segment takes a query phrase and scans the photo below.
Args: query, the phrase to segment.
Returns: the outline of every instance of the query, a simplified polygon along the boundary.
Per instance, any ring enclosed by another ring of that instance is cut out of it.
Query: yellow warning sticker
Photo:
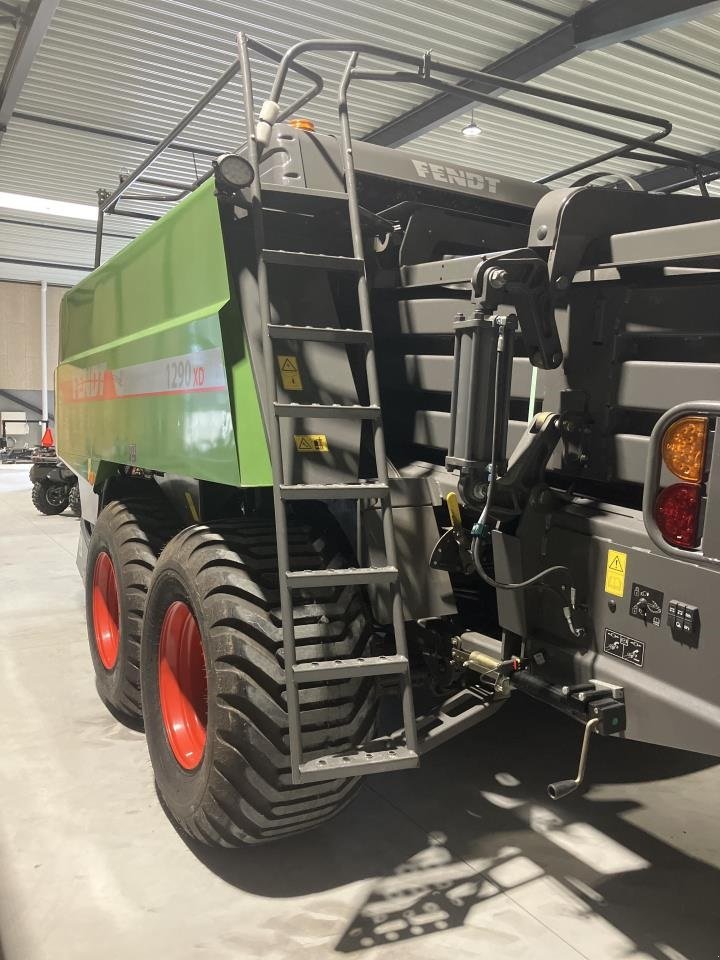
[[[605,592],[620,597],[624,596],[625,580],[625,576],[627,568],[627,553],[610,549],[608,552],[606,569]]]
[[[283,388],[287,391],[299,391],[303,389],[302,382],[299,370],[298,359],[296,356],[278,356],[277,359],[280,371]]]
[[[326,435],[294,435],[295,446],[297,451],[303,453],[316,452],[320,452],[324,453],[329,452],[329,448]]]

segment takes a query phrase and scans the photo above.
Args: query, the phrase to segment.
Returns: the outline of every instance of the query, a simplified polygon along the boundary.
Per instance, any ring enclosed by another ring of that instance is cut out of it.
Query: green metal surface
[[[271,478],[267,446],[241,318],[230,293],[214,183],[210,180],[70,291],[62,302],[60,324],[60,362],[57,372],[57,439],[60,456],[78,473],[92,481],[109,464],[128,465],[232,485],[270,486]]]

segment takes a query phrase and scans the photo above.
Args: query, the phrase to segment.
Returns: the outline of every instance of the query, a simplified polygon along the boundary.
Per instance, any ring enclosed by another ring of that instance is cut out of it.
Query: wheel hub
[[[92,601],[92,610],[95,641],[99,657],[105,669],[112,670],[117,662],[120,636],[119,619],[119,602],[116,576],[111,558],[107,552],[101,552],[96,559],[93,574]]]
[[[208,693],[206,667],[200,631],[196,618],[188,604],[175,600],[166,611],[161,628],[158,669],[160,702],[164,727],[169,745],[176,760],[185,770],[193,770],[202,763],[206,739]]]
[[[63,501],[65,494],[65,490],[61,485],[55,484],[46,488],[46,498],[49,504],[55,507],[60,506]]]

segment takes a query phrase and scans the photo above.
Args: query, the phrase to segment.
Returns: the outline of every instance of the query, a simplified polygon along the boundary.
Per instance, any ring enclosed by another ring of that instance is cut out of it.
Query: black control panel
[[[656,627],[661,627],[664,600],[664,594],[656,589],[637,583],[633,583],[632,587],[630,605],[630,615]]]
[[[699,643],[700,622],[699,607],[676,600],[670,600],[668,604],[668,613],[667,622],[673,634],[673,638],[679,642],[694,646]]]

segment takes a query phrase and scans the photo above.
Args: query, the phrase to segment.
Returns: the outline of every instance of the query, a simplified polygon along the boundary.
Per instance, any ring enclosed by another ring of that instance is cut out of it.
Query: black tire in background
[[[77,483],[75,483],[69,488],[68,499],[68,504],[70,509],[74,516],[81,517],[81,505],[79,487]]]
[[[33,484],[31,496],[33,504],[38,511],[46,515],[59,515],[68,507],[68,500],[67,489],[64,484],[58,484],[37,482]]]
[[[140,643],[146,598],[152,573],[162,549],[178,528],[174,516],[158,494],[153,497],[113,501],[102,510],[94,527],[88,546],[85,580],[88,635],[98,692],[113,713],[134,723],[142,718],[140,683]]]
[[[148,595],[142,645],[142,692],[146,736],[158,790],[170,815],[187,834],[210,845],[231,846],[266,841],[303,831],[327,820],[351,801],[360,783],[356,777],[298,786],[291,782],[274,521],[250,518],[246,520],[187,528],[171,541],[158,562]],[[377,710],[376,681],[369,679],[325,682],[299,688],[306,760],[322,752],[347,750],[365,741],[374,729]],[[296,592],[294,613],[299,661],[364,655],[370,640],[370,618],[361,588],[345,586],[313,591],[312,595]],[[320,525],[291,524],[289,539],[294,569],[347,567],[348,551],[329,513]]]

